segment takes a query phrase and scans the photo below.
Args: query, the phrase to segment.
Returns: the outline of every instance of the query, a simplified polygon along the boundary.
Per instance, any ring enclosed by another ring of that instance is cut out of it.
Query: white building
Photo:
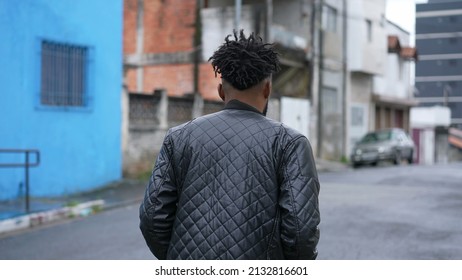
[[[386,25],[388,52],[386,59],[386,70],[384,76],[376,76],[374,79],[374,84],[372,100],[375,106],[375,129],[379,129],[393,127],[398,127],[409,131],[409,111],[412,106],[416,106],[417,102],[413,97],[413,91],[414,87],[411,82],[410,71],[412,61],[417,59],[417,52],[415,48],[409,47],[410,41],[410,34],[392,22],[387,21]]]
[[[386,72],[387,43],[385,11],[386,9],[386,0],[377,0],[373,1],[361,0],[348,1],[347,45],[348,55],[348,64],[346,95],[347,97],[346,108],[346,119],[347,135],[345,140],[347,149],[345,153],[349,154],[354,144],[365,134],[375,128],[375,114],[373,102],[374,77],[379,76],[385,76]]]
[[[410,61],[417,58],[417,53],[415,48],[408,47],[410,34],[385,18],[386,0],[369,1],[365,0],[348,1],[348,59],[346,116],[347,128],[346,144],[348,154],[357,140],[369,131],[394,127],[399,127],[409,131],[409,108],[418,104],[412,97],[412,88],[410,77]]]
[[[250,0],[246,1],[218,0],[208,0],[202,9],[202,57],[207,58],[212,54],[216,47],[236,24],[241,28],[261,34],[266,40],[276,43],[276,47],[281,54],[282,71],[273,77],[273,99],[270,104],[273,118],[282,120],[309,135],[316,157],[332,160],[340,160],[343,156],[348,157],[354,143],[367,132],[376,128],[397,127],[408,128],[408,110],[413,101],[409,101],[410,88],[408,58],[413,57],[405,52],[413,49],[401,47],[409,44],[409,34],[385,20],[386,0]],[[300,109],[293,107],[296,102],[302,102]],[[389,41],[397,44],[391,46]],[[295,103],[287,99],[294,99]]]
[[[323,7],[315,6],[322,13],[317,13],[318,18],[314,21],[321,21],[321,26],[315,26],[315,35],[319,44],[315,50],[316,56],[313,62],[318,65],[314,69],[318,76],[318,80],[314,81],[316,90],[312,91],[319,93],[316,120],[316,131],[312,133],[317,135],[317,141],[318,145],[317,154],[318,157],[331,160],[339,160],[345,153],[344,141],[346,133],[346,128],[344,124],[346,82],[345,78],[347,58],[346,47],[346,29],[347,7],[350,1],[342,0],[326,0],[317,2]]]

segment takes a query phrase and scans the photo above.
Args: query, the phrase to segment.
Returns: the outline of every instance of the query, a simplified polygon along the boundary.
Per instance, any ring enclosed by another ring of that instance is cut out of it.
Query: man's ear
[[[267,99],[268,99],[272,89],[271,80],[267,80],[265,83],[263,91],[264,98]]]
[[[223,86],[220,82],[220,84],[218,84],[217,90],[220,98],[224,101],[225,101],[225,95],[223,90]]]

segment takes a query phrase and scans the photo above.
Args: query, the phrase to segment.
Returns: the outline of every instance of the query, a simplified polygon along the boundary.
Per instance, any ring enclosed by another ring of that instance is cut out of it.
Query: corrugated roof
[[[399,53],[401,48],[401,47],[398,36],[394,35],[389,35],[388,38],[388,52],[393,53]]]
[[[388,52],[391,53],[396,53],[401,57],[406,60],[417,60],[418,58],[417,49],[414,47],[402,47],[398,36],[396,35],[389,35],[388,38]]]
[[[414,47],[405,47],[401,48],[400,56],[404,58],[404,59],[413,60],[417,60],[418,58],[417,49]]]

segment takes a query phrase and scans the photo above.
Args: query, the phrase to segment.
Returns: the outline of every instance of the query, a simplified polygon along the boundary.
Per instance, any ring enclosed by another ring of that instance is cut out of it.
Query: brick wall
[[[131,68],[126,71],[124,79],[124,82],[127,87],[128,92],[135,92],[137,91],[136,82],[136,70]]]
[[[212,67],[210,63],[206,62],[200,65],[199,91],[200,91],[204,99],[209,100],[221,100],[218,94],[217,89],[218,84],[221,82],[220,75],[215,78],[215,74]]]
[[[144,0],[144,52],[149,53],[174,52],[181,51],[189,51],[193,49],[193,42],[195,18],[196,0],[166,0],[162,1],[156,0]]]
[[[159,53],[188,52],[193,50],[193,43],[195,19],[196,0],[144,0],[144,44],[143,49],[144,53]],[[169,96],[181,96],[193,92],[194,85],[193,76],[193,64],[161,64],[163,65],[148,66],[144,67],[143,82],[143,92],[150,93],[159,88],[166,89]],[[124,0],[124,55],[135,53],[136,49],[137,0]],[[219,79],[215,78],[211,65],[205,62],[200,65],[199,90],[206,100],[220,100],[216,90]],[[136,69],[129,69],[126,73],[125,81],[129,92],[136,92]]]
[[[143,87],[145,92],[151,92],[157,88],[161,88],[166,89],[168,96],[182,96],[187,93],[193,93],[193,64],[173,64],[171,65],[161,65],[151,66],[145,67],[144,72],[144,85]]]
[[[149,66],[144,68],[144,92],[152,92],[156,89],[162,88],[166,90],[169,96],[182,96],[185,94],[192,93],[194,85],[193,80],[193,64],[172,64],[170,65],[165,65]],[[203,63],[200,65],[199,90],[204,98],[208,100],[220,100],[217,91],[217,86],[221,79],[215,77],[210,63]],[[134,84],[136,75],[134,70],[127,75],[127,79]],[[137,87],[129,88],[129,90],[135,91]]]
[[[136,37],[137,15],[137,0],[124,0],[124,10],[123,14],[124,18],[123,27],[123,50],[124,54],[130,54],[135,53],[136,49]]]

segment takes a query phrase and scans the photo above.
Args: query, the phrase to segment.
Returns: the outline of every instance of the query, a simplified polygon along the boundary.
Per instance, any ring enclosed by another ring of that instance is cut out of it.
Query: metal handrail
[[[26,212],[29,213],[30,211],[30,200],[29,177],[29,167],[37,167],[40,163],[40,151],[36,149],[0,149],[0,153],[25,153],[25,163],[0,163],[0,168],[21,167],[25,167],[25,186],[26,190],[25,194],[26,206]],[[31,154],[35,154],[35,162],[31,163],[29,155]]]

